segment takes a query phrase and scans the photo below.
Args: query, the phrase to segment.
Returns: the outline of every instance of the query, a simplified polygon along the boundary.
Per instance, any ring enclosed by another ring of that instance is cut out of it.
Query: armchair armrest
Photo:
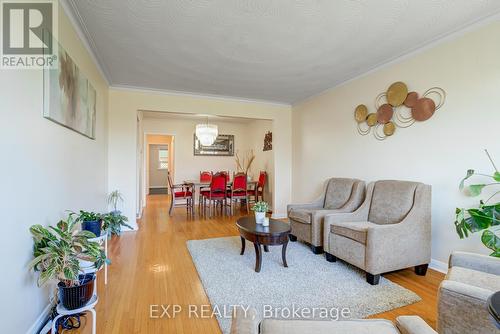
[[[313,202],[309,203],[297,204],[291,204],[287,205],[287,215],[289,215],[291,210],[294,209],[321,209],[323,208],[324,200],[324,195],[319,196],[321,197],[316,198]]]
[[[399,330],[402,334],[439,334],[431,328],[423,319],[417,316],[400,316],[396,318],[396,325]]]
[[[257,312],[254,308],[249,308],[246,310],[241,307],[236,307],[233,313],[232,322],[230,332],[230,334],[259,334],[259,329],[260,319]]]
[[[466,268],[496,275],[500,275],[500,258],[497,258],[485,255],[466,252],[455,251],[451,254],[449,262],[449,267],[456,266]]]

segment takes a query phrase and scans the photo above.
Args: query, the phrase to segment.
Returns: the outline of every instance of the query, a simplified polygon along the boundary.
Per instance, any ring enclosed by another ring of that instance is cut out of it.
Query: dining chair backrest
[[[265,171],[261,171],[259,176],[258,185],[259,187],[264,188],[266,181],[267,177],[267,173]]]
[[[244,173],[238,173],[234,175],[233,180],[232,187],[232,191],[235,192],[247,191],[247,175]]]
[[[210,186],[210,190],[212,193],[221,192],[225,193],[227,189],[227,176],[221,173],[217,173],[212,176],[212,178]]]
[[[212,172],[206,171],[200,171],[200,182],[211,182],[212,178]]]
[[[230,176],[229,171],[220,171],[219,174],[223,175],[226,179],[228,182],[230,178]]]
[[[167,171],[167,179],[169,188],[173,194],[173,186],[174,186],[170,171]]]

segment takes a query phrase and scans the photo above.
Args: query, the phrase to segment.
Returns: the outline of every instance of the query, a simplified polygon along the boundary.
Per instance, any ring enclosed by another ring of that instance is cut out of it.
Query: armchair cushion
[[[366,244],[367,234],[368,228],[375,224],[365,221],[360,222],[343,222],[335,223],[331,225],[331,232],[338,235],[345,237],[363,244]]]
[[[493,292],[500,291],[500,277],[496,275],[488,273],[461,267],[455,266],[450,268],[449,268],[446,279],[450,281],[460,282],[469,285],[479,287],[485,289],[491,290]]]
[[[416,188],[419,183],[414,182],[390,180],[385,180],[383,181],[377,181],[374,186],[369,213],[368,220],[376,224],[393,224],[401,222],[411,209],[414,203],[414,197]]]

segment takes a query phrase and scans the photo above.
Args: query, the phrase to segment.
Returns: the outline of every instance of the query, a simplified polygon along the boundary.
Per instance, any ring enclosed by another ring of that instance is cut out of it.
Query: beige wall
[[[370,181],[380,179],[397,179],[421,181],[433,186],[433,232],[432,257],[445,263],[451,251],[461,249],[487,253],[478,236],[462,241],[458,238],[453,224],[455,207],[470,205],[477,201],[464,197],[458,190],[458,184],[468,167],[488,172],[492,169],[483,151],[486,147],[500,161],[499,125],[500,121],[500,23],[496,22],[480,29],[421,53],[411,58],[348,83],[293,107],[293,201],[298,202],[311,200],[319,193],[325,179],[334,176],[361,178]],[[405,81],[410,89],[421,93],[434,86],[442,87],[447,93],[446,104],[429,120],[406,129],[398,129],[393,137],[381,142],[370,136],[359,136],[352,114],[356,105],[364,103],[374,112],[374,98],[394,81]]]
[[[48,304],[51,288],[38,288],[35,274],[28,272],[27,264],[32,258],[33,243],[28,229],[32,224],[54,225],[67,214],[66,210],[76,210],[80,209],[102,211],[106,210],[107,178],[107,125],[108,87],[65,15],[63,9],[59,7],[59,41],[97,91],[97,119],[96,140],[92,140],[44,118],[43,113],[43,84],[41,70],[0,70],[0,111],[4,124],[0,132],[3,157],[0,172],[3,176],[1,198],[3,205],[2,225],[4,232],[0,234],[3,255],[1,260],[2,276],[0,313],[2,317],[2,333],[26,333]]]
[[[119,188],[123,192],[126,199],[124,213],[133,221],[140,208],[134,200],[136,196],[137,174],[135,165],[137,136],[135,131],[138,110],[149,110],[169,112],[188,113],[268,119],[273,120],[274,146],[274,165],[275,173],[273,189],[275,189],[274,197],[275,211],[276,216],[286,216],[286,206],[290,200],[291,174],[291,108],[288,106],[227,99],[199,97],[186,95],[175,95],[159,93],[116,89],[110,89],[109,114],[109,189]],[[176,173],[178,178],[179,170],[177,169]]]

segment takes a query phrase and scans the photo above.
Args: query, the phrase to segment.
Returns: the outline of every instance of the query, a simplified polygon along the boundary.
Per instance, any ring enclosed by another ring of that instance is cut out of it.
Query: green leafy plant
[[[124,200],[122,194],[118,191],[120,190],[115,190],[108,195],[107,201],[108,205],[109,205],[113,207],[113,211],[119,211],[117,210],[118,204],[120,201],[122,204]]]
[[[256,212],[267,212],[269,208],[269,207],[268,203],[263,201],[258,201],[260,202],[255,203],[251,210],[255,211]]]
[[[116,235],[120,235],[122,226],[126,227],[132,230],[134,228],[127,224],[128,218],[125,216],[112,212],[107,214],[103,215],[103,229],[109,231],[109,233]]]
[[[493,252],[489,256],[500,257],[500,202],[488,204],[496,195],[500,194],[500,190],[495,192],[485,201],[481,200],[477,208],[456,208],[456,216],[455,225],[457,233],[461,239],[468,237],[472,233],[483,231],[481,238],[483,244]],[[478,173],[471,169],[468,170],[466,175],[460,183],[459,190],[464,190],[468,196],[479,196],[486,187],[500,186],[500,173],[494,162],[489,154],[487,150],[485,150],[488,157],[494,169],[493,174]],[[474,176],[481,176],[491,180],[490,182],[486,183],[473,184],[466,186],[466,181]]]
[[[98,221],[102,219],[102,214],[93,212],[89,212],[81,210],[80,209],[79,213],[71,212],[70,215],[71,216],[73,217],[76,216],[76,221],[78,222],[91,221]]]
[[[44,227],[40,225],[34,225],[30,227],[30,231],[33,237],[34,244],[33,251],[34,259],[30,262],[29,267],[40,272],[38,279],[38,286],[42,286],[52,279],[58,279],[67,287],[79,285],[80,260],[90,261],[94,263],[96,268],[100,268],[107,260],[104,252],[97,242],[89,241],[89,239],[95,237],[91,232],[76,229],[77,221],[71,213],[66,220],[62,220],[55,226]]]

